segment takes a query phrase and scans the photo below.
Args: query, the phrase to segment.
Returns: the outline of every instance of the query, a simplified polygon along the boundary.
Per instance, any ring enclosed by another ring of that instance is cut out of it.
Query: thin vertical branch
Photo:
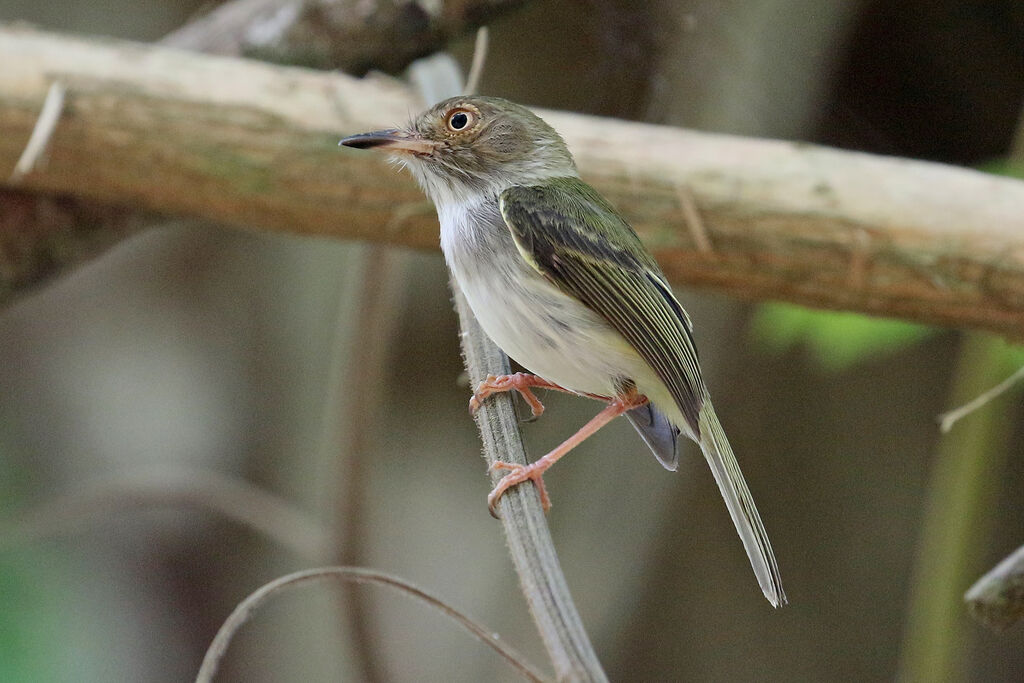
[[[331,362],[324,431],[321,440],[321,453],[338,463],[338,484],[334,498],[336,505],[334,537],[330,546],[332,562],[342,565],[363,565],[366,541],[363,525],[365,501],[365,476],[364,463],[371,440],[369,429],[374,422],[367,417],[381,404],[381,388],[395,317],[387,314],[395,308],[391,303],[399,290],[388,271],[396,266],[385,245],[372,245],[352,256],[350,266],[362,275],[349,283],[355,290],[339,297],[339,313],[334,336],[334,348],[339,352],[346,348],[352,351],[349,358],[336,357]],[[241,55],[243,36],[251,34],[250,28],[286,7],[274,0],[232,0],[208,15],[201,16],[163,38],[162,43],[196,50]],[[351,589],[341,608],[342,621],[347,621],[351,633],[357,668],[362,679],[371,683],[389,680],[385,657],[378,648],[372,609],[364,592]],[[333,30],[354,30],[361,28],[351,24],[352,14],[332,25]],[[352,344],[343,344],[346,333],[357,335]],[[341,399],[347,392],[349,398],[340,412]],[[353,307],[357,309],[354,323],[348,315]],[[262,57],[273,58],[272,52]]]
[[[355,566],[365,564],[367,538],[364,524],[366,496],[365,462],[373,439],[372,429],[384,400],[382,393],[397,317],[398,299],[405,273],[394,250],[382,245],[369,245],[349,265],[359,273],[357,280],[347,284],[355,290],[344,297],[345,309],[339,316],[335,342],[337,348],[347,348],[349,353],[343,367],[332,369],[340,384],[334,391],[348,395],[338,425],[341,436],[333,455],[338,461],[335,522],[336,526],[334,564]],[[342,611],[351,632],[362,680],[370,682],[392,680],[387,670],[386,657],[377,644],[379,640],[372,608],[364,591],[349,590]],[[346,333],[350,340],[349,344],[341,343]]]
[[[957,425],[941,439],[929,487],[899,667],[899,681],[929,681],[958,680],[967,646],[966,617],[963,610],[962,594],[976,568],[971,564],[985,546],[991,522],[992,497],[998,489],[1013,422],[993,403],[987,409],[974,414]],[[980,393],[999,380],[1007,367],[1001,341],[978,335],[968,335],[964,338],[953,384],[952,403],[961,403]]]
[[[536,488],[530,483],[514,487],[501,496],[499,508],[508,546],[532,615],[551,658],[559,680],[584,681],[603,681],[607,680],[574,604],[561,569]],[[498,394],[486,400],[476,414],[488,467],[498,460],[527,465],[526,454],[511,394]],[[460,322],[463,354],[470,379],[474,386],[491,374],[510,374],[509,358],[483,333],[454,279],[451,283]],[[500,473],[492,473],[492,483],[497,483]]]
[[[489,43],[489,32],[487,26],[482,26],[477,30],[474,47],[473,56],[464,91],[464,94],[471,95],[477,93],[485,66]]]
[[[965,647],[961,597],[971,571],[970,560],[983,548],[991,522],[987,513],[1006,458],[1011,421],[995,404],[989,404],[985,410],[978,411],[942,438],[928,497],[901,657],[899,673],[902,681],[945,680],[958,675]],[[979,400],[987,402],[986,394],[1020,389],[1012,380],[1004,380],[1005,388],[990,389],[1005,371],[1000,342],[974,334],[967,334],[964,338],[954,383],[953,405],[972,404]],[[1009,159],[1024,161],[1024,112],[1022,108],[1014,140],[1009,151]]]
[[[507,542],[529,608],[550,656],[559,681],[607,681],[567,588],[536,489],[532,483],[515,487],[502,496],[499,506]],[[490,398],[475,414],[488,467],[498,460],[526,464],[526,455],[511,395],[502,394]],[[474,387],[489,374],[510,374],[509,359],[483,332],[468,306],[455,280],[450,279],[460,323],[462,351],[471,383]],[[443,90],[452,75],[448,70],[455,63],[449,60],[431,60],[421,71],[417,86],[426,101],[434,101],[454,94]],[[462,89],[467,91],[478,84],[487,46],[486,31],[478,35],[469,84]],[[501,475],[494,471],[491,482],[496,484]]]

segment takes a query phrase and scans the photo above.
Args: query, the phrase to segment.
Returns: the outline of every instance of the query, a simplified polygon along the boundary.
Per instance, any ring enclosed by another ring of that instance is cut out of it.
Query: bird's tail
[[[699,416],[700,445],[724,498],[731,516],[747,553],[754,572],[765,596],[775,608],[787,603],[775,557],[768,537],[736,459],[709,399],[705,397]]]
[[[678,467],[678,453],[677,442],[680,431],[665,414],[656,408],[649,401],[643,405],[628,411],[625,415],[630,422],[636,429],[644,441],[650,448],[660,463],[669,471],[676,471]]]

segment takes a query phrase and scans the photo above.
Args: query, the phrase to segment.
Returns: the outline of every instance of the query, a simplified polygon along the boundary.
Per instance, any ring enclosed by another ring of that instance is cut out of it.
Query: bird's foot
[[[550,509],[550,501],[542,477],[543,473],[567,453],[614,418],[632,409],[647,403],[648,399],[634,390],[607,400],[607,406],[571,437],[553,450],[533,463],[526,465],[498,461],[491,465],[491,470],[509,470],[510,472],[499,481],[488,496],[488,505],[492,516],[497,517],[497,505],[502,495],[511,487],[529,480],[533,481],[537,488],[545,513]]]
[[[542,475],[554,461],[546,462],[543,457],[539,460],[529,465],[525,465],[498,461],[491,466],[490,470],[509,470],[510,472],[502,478],[488,495],[488,505],[491,515],[498,519],[497,506],[502,495],[510,488],[531,479],[537,488],[539,494],[542,507],[545,513],[551,508],[550,500],[543,481]]]
[[[508,375],[489,375],[476,389],[469,403],[470,412],[474,414],[480,408],[482,401],[494,394],[517,390],[530,407],[534,418],[538,417],[544,412],[544,406],[532,391],[532,388],[539,388],[552,389],[568,393],[573,393],[561,387],[538,376],[528,373],[521,372]]]

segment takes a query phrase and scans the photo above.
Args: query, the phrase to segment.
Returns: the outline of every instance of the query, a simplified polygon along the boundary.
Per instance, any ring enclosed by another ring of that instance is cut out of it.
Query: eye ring
[[[472,110],[465,108],[457,108],[449,113],[446,118],[446,125],[449,131],[455,133],[462,133],[472,128],[476,123],[478,119],[478,115]]]

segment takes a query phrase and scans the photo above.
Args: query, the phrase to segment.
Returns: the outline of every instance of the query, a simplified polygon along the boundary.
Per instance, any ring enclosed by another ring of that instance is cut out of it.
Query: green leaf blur
[[[997,159],[985,163],[978,166],[978,170],[998,175],[1017,178],[1024,179],[1024,162],[1017,161],[1009,159]]]
[[[759,307],[750,325],[750,333],[754,341],[770,352],[781,354],[800,346],[805,347],[814,361],[826,372],[840,372],[868,359],[895,353],[919,342],[936,332],[936,328],[892,319],[878,318],[846,312],[820,311],[783,303],[769,303]]]

